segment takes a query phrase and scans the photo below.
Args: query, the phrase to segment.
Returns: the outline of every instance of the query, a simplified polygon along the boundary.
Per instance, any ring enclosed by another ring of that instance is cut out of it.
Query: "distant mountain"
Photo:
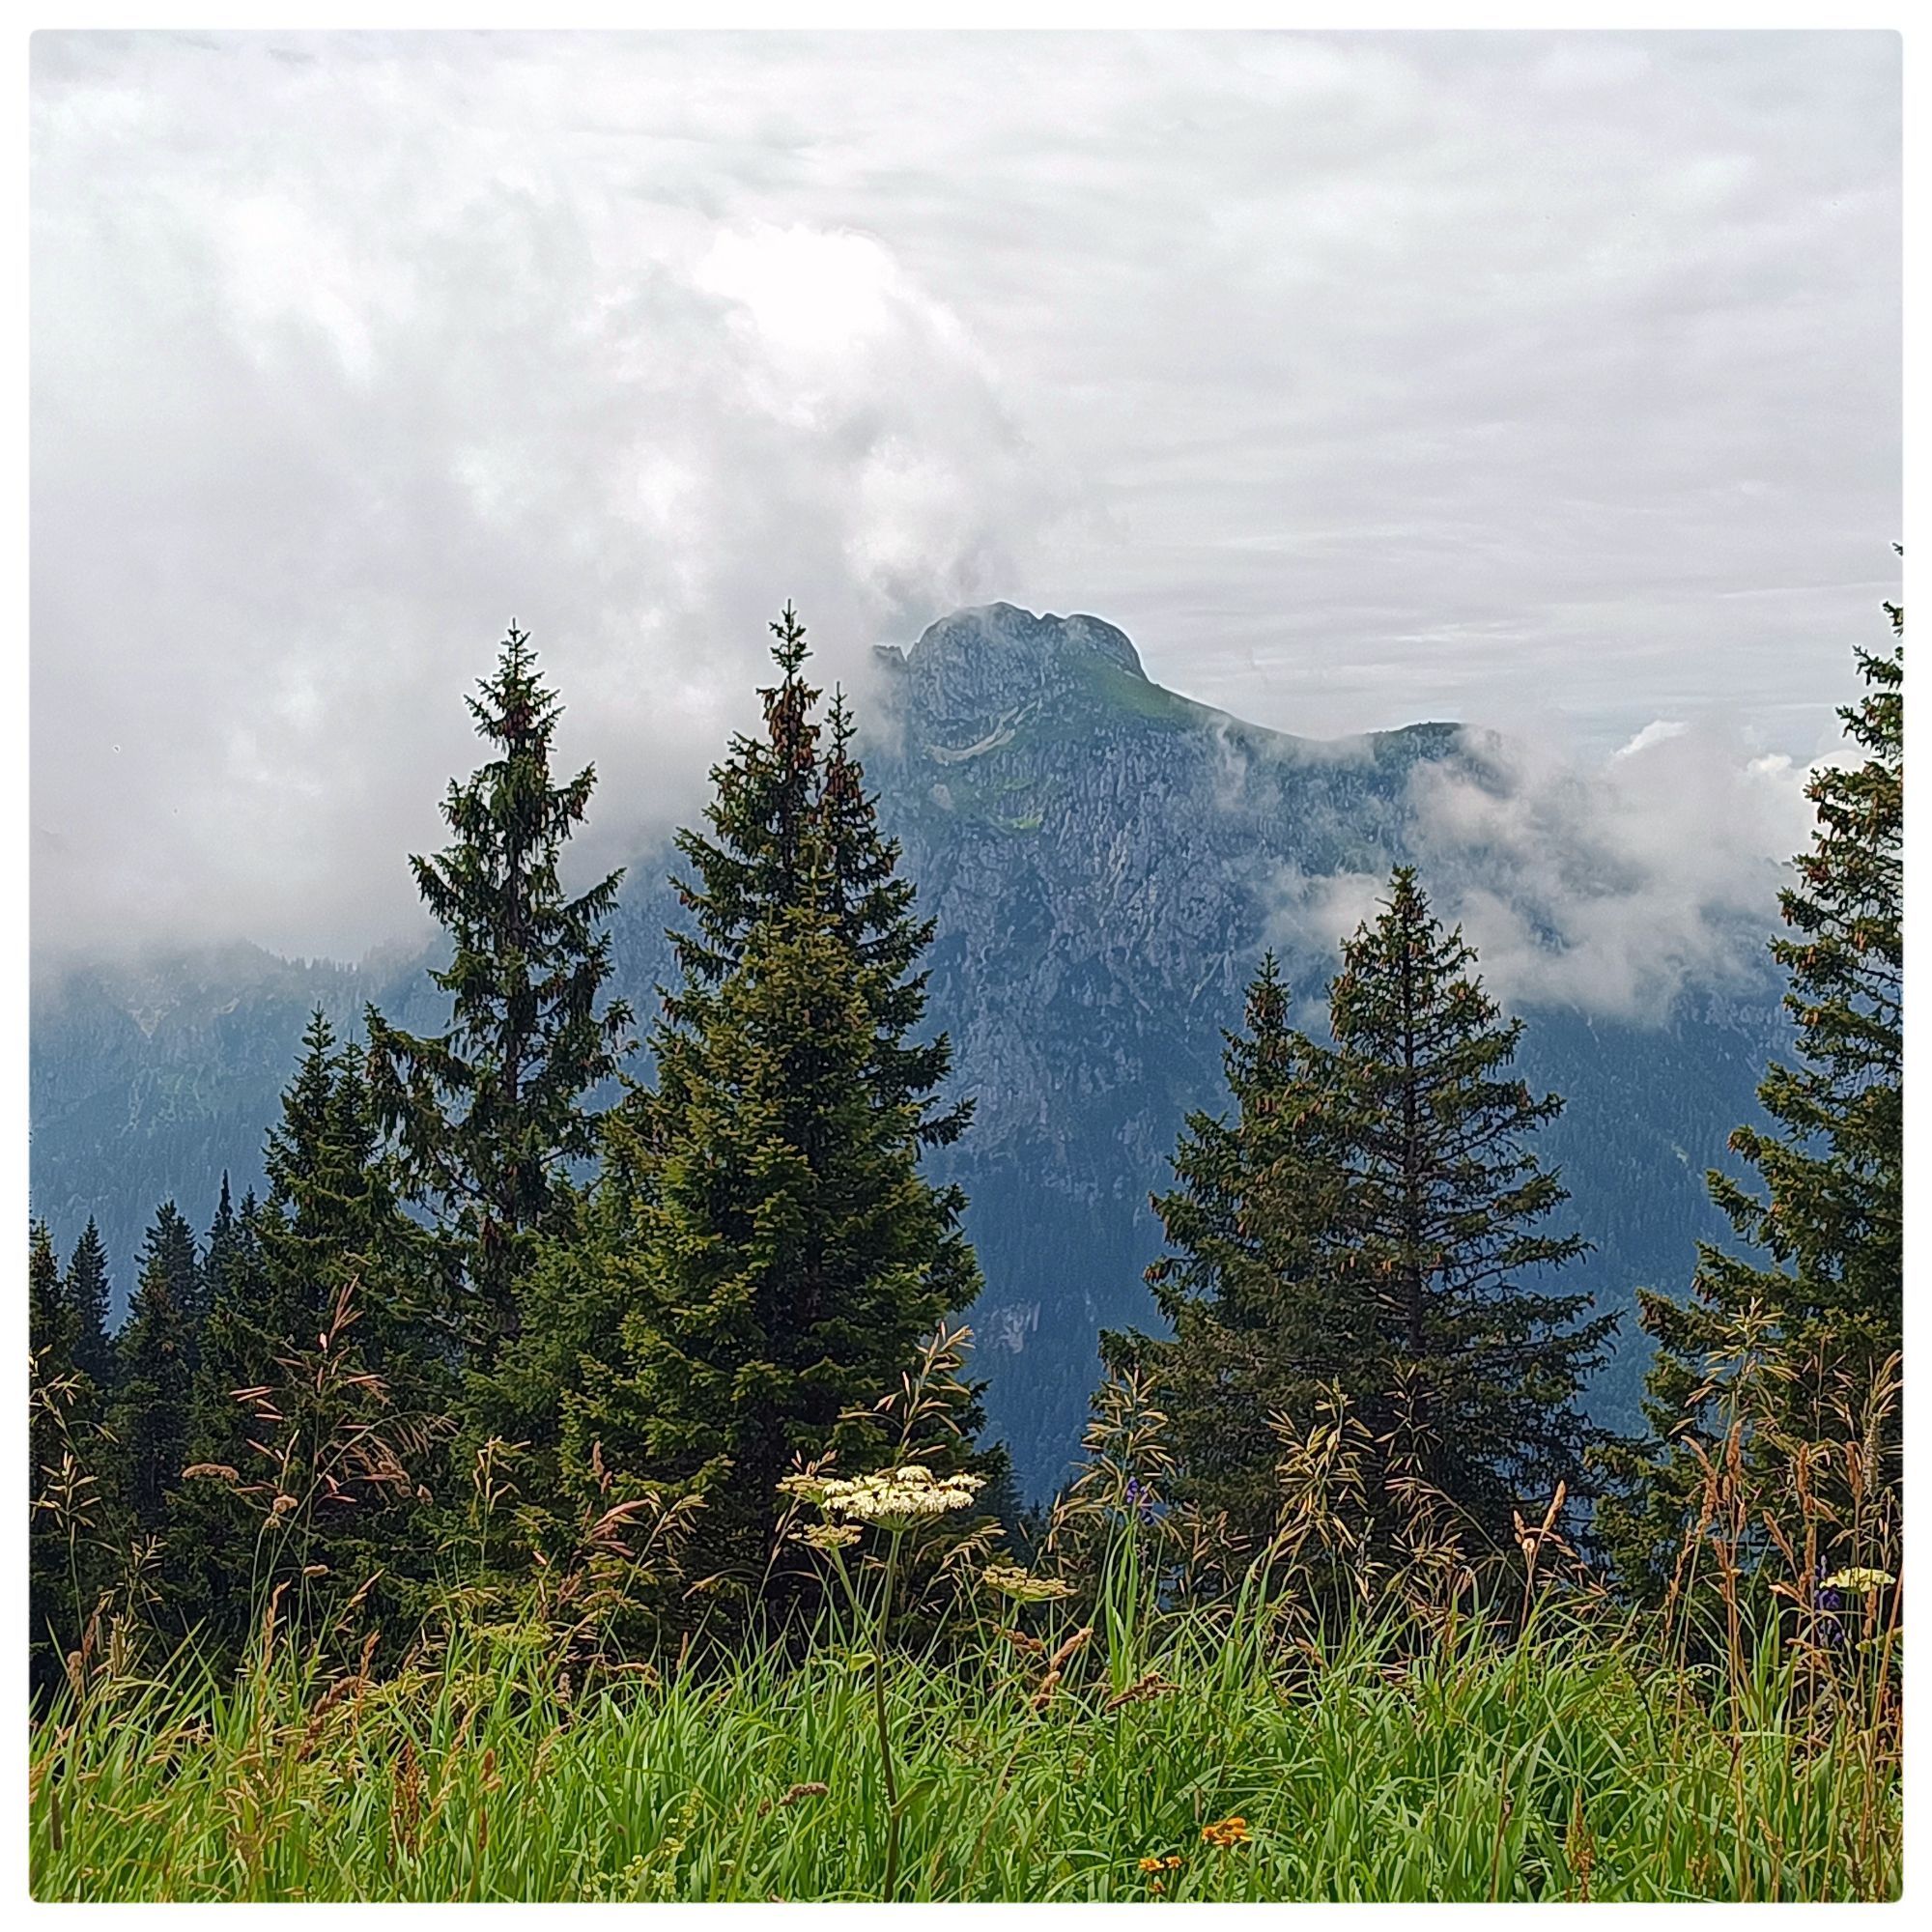
[[[1416,771],[1470,758],[1459,726],[1431,723],[1338,744],[1293,738],[1241,723],[1149,682],[1125,635],[1091,616],[1044,617],[999,604],[944,618],[907,651],[880,651],[887,703],[867,724],[867,771],[939,932],[931,960],[933,1015],[955,1038],[957,1089],[977,1098],[973,1130],[940,1164],[965,1185],[987,1291],[973,1314],[993,1425],[1011,1443],[1023,1484],[1048,1492],[1076,1446],[1095,1371],[1095,1330],[1154,1318],[1140,1273],[1159,1249],[1149,1206],[1188,1108],[1220,1105],[1220,1029],[1235,1023],[1261,948],[1274,937],[1299,995],[1318,1002],[1333,956],[1280,934],[1281,881],[1385,871],[1416,851]],[[91,1210],[99,1215],[125,1293],[132,1252],[157,1200],[171,1196],[203,1223],[224,1166],[239,1188],[260,1179],[260,1144],[312,1005],[352,1028],[368,998],[412,1025],[434,1025],[440,1009],[419,960],[378,971],[287,962],[245,947],[127,968],[70,969],[36,981],[32,1046],[33,1203],[68,1246]],[[1742,989],[1687,997],[1654,1025],[1594,1020],[1570,1009],[1527,1009],[1525,1076],[1570,1101],[1544,1142],[1572,1189],[1571,1218],[1597,1245],[1576,1276],[1606,1306],[1629,1307],[1636,1284],[1685,1282],[1695,1238],[1723,1233],[1702,1188],[1784,1032],[1769,970]],[[676,919],[660,852],[634,865],[615,920],[616,980],[642,1014],[669,965],[663,928]],[[1605,1420],[1633,1421],[1644,1350],[1632,1334],[1593,1398]]]

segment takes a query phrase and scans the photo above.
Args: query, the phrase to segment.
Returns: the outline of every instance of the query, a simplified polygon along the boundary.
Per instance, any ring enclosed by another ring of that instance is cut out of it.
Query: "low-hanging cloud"
[[[1510,1005],[1571,1007],[1597,1015],[1662,1024],[1690,989],[1722,989],[1761,971],[1787,862],[1810,836],[1809,771],[1784,754],[1754,752],[1731,732],[1659,719],[1604,761],[1489,732],[1464,732],[1460,758],[1417,765],[1409,783],[1410,853],[1438,917],[1464,929],[1487,987]],[[1273,935],[1286,948],[1324,953],[1378,911],[1386,877],[1351,872],[1329,878],[1286,875],[1277,882]]]
[[[1025,442],[969,329],[872,235],[807,224],[722,223],[627,202],[500,129],[429,128],[383,111],[364,72],[332,86],[311,67],[269,68],[209,145],[187,125],[196,91],[43,87],[37,128],[34,925],[42,944],[98,949],[135,939],[244,935],[286,951],[345,954],[410,929],[419,917],[403,855],[442,840],[435,808],[446,780],[480,756],[462,699],[515,616],[566,699],[560,756],[598,762],[604,782],[579,864],[622,862],[698,809],[707,766],[753,717],[776,606],[795,599],[827,677],[864,678],[870,644],[1004,586],[1055,502],[1052,466]],[[333,138],[329,172],[286,126],[341,106],[363,115],[362,139]]]
[[[862,678],[873,640],[906,642],[951,606],[997,598],[1120,622],[1156,680],[1280,731],[1329,737],[1435,717],[1507,723],[1512,694],[1534,689],[1605,751],[1653,718],[1742,717],[1767,746],[1804,756],[1897,580],[1900,52],[1889,35],[41,35],[32,43],[32,853],[36,950],[228,933],[337,955],[422,929],[403,856],[440,841],[437,797],[477,755],[461,699],[513,615],[528,626],[568,704],[559,753],[601,768],[584,866],[627,860],[700,806],[705,767],[753,710],[772,607],[794,597],[831,675]]]

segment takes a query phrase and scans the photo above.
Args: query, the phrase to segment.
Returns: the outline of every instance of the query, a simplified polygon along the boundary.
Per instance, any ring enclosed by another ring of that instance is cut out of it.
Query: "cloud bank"
[[[1753,752],[1735,735],[1659,719],[1603,761],[1485,732],[1466,732],[1464,759],[1417,766],[1410,782],[1415,862],[1438,917],[1461,927],[1477,952],[1484,985],[1508,1006],[1562,1006],[1618,1019],[1662,1023],[1689,987],[1723,988],[1761,972],[1788,859],[1808,842],[1814,818],[1804,789],[1811,772],[1783,753]],[[1341,938],[1377,915],[1387,887],[1382,877],[1351,873],[1322,880],[1285,875],[1278,883],[1271,936],[1283,949],[1331,957]]]
[[[1496,725],[1533,689],[1564,736],[1605,753],[1661,715],[1805,759],[1897,581],[1900,74],[1894,35],[1039,36],[38,35],[32,52],[33,932],[38,949],[233,934],[337,956],[418,928],[403,854],[440,839],[436,799],[475,755],[461,699],[513,615],[530,629],[569,705],[560,750],[604,774],[585,864],[618,861],[699,807],[706,766],[753,708],[768,616],[794,597],[836,676],[964,601],[1096,611],[1129,631],[1155,679],[1262,724],[1315,736],[1449,716]]]

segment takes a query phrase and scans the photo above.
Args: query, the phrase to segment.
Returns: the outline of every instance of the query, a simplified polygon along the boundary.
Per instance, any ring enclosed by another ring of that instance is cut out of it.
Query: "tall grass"
[[[923,1899],[1873,1899],[1898,1892],[1900,1830],[1896,1776],[1877,1777],[1855,1714],[1804,1708],[1803,1667],[1767,1637],[1742,1682],[1720,1689],[1652,1655],[1639,1626],[1607,1631],[1551,1618],[1506,1641],[1475,1626],[1417,1649],[1385,1624],[1335,1643],[1283,1645],[1265,1614],[1230,1627],[1195,1613],[1171,1619],[1120,1688],[1098,1644],[1076,1648],[1042,1699],[1044,1659],[999,1637],[945,1663],[907,1657],[888,1677],[887,1710],[897,1768],[896,1896]],[[35,1893],[43,1899],[862,1899],[882,1896],[895,1832],[871,1733],[873,1679],[866,1653],[829,1644],[789,1665],[765,1649],[712,1669],[636,1674],[574,1701],[536,1629],[463,1636],[433,1673],[320,1683],[286,1652],[260,1659],[236,1686],[112,1681],[40,1727],[31,1753],[31,1860]],[[1204,1842],[1204,1827],[1238,1818],[1232,1844]]]
[[[1538,1520],[1519,1517],[1516,1580],[1476,1576],[1435,1498],[1402,1486],[1400,1532],[1376,1548],[1343,1410],[1286,1447],[1281,1533],[1258,1555],[1234,1549],[1221,1525],[1158,1506],[1161,1416],[1129,1385],[1104,1392],[1083,1473],[1042,1544],[1060,1577],[993,1561],[985,1523],[940,1532],[915,1504],[949,1512],[972,1482],[901,1466],[881,1491],[807,1470],[788,1480],[781,1548],[837,1579],[809,1641],[747,1639],[727,1653],[686,1644],[647,1662],[583,1640],[589,1611],[568,1592],[461,1591],[386,1679],[337,1630],[327,1642],[278,1624],[278,1587],[239,1672],[203,1667],[190,1647],[147,1669],[132,1607],[96,1616],[30,1741],[30,1865],[42,1899],[1867,1900],[1898,1895],[1902,1861],[1896,1492],[1884,1482],[1896,1362],[1829,1442],[1789,1444],[1760,1468],[1741,1401],[1703,1462],[1702,1499],[1665,1600],[1654,1610],[1618,1609],[1562,1537],[1560,1491]],[[939,1409],[960,1338],[940,1336],[897,1398],[906,1455]]]

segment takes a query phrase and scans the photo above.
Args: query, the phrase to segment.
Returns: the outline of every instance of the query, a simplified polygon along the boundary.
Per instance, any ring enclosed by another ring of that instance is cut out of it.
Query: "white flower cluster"
[[[892,1530],[905,1530],[952,1511],[970,1508],[985,1478],[964,1473],[936,1478],[924,1465],[909,1464],[847,1479],[789,1476],[779,1485],[781,1491],[815,1504],[829,1517],[838,1517]]]

